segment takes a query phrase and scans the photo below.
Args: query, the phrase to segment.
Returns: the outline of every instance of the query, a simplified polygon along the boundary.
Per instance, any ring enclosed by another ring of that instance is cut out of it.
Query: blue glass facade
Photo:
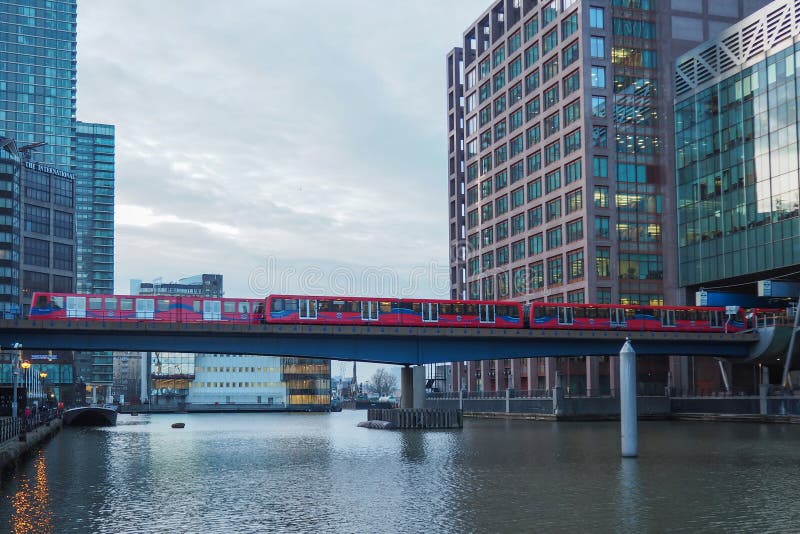
[[[742,285],[771,277],[795,273],[800,262],[800,227],[798,223],[800,200],[800,153],[798,142],[798,102],[800,98],[800,45],[793,42],[800,33],[800,24],[776,16],[792,7],[791,2],[775,2],[769,6],[781,24],[765,30],[760,13],[720,35],[719,42],[726,43],[743,34],[767,31],[766,36],[758,35],[758,44],[764,48],[751,53],[748,62],[728,60],[729,51],[716,42],[688,54],[679,60],[679,73],[685,81],[684,94],[674,102],[677,167],[680,283],[692,293],[701,286],[728,280]],[[721,54],[720,68],[707,74],[698,68],[699,58],[709,56],[708,49]],[[777,42],[772,34],[781,35],[785,38]],[[690,66],[695,69],[690,76],[685,76]]]
[[[19,240],[20,230],[19,207],[19,189],[21,169],[19,155],[16,150],[16,143],[10,138],[0,138],[1,143],[0,150],[0,231],[3,237],[0,241],[0,314],[15,314],[19,309]]]
[[[27,0],[23,1],[0,1],[0,135],[15,138],[19,147],[37,142],[47,143],[37,151],[37,161],[65,170],[73,168],[75,160],[76,134],[76,90],[77,70],[76,61],[77,1]]]
[[[115,132],[113,125],[77,122],[77,158],[75,170],[76,180],[76,202],[82,208],[77,215],[77,235],[78,239],[77,262],[77,293],[114,294],[114,204],[115,170],[114,166]]]

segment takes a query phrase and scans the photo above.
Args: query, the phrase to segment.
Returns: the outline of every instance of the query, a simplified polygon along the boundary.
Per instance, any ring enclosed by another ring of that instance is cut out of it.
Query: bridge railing
[[[15,439],[36,428],[48,424],[59,416],[57,409],[44,409],[39,409],[37,413],[27,417],[14,418],[8,417],[0,421],[0,444],[4,443],[9,440]]]

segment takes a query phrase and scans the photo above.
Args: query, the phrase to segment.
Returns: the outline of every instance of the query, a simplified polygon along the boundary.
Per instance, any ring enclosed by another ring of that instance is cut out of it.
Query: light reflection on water
[[[729,531],[794,530],[800,522],[800,513],[795,503],[800,483],[800,426],[640,422],[639,459],[620,459],[618,423],[550,423],[514,421],[466,420],[463,431],[377,431],[355,427],[367,414],[347,411],[338,414],[120,415],[116,428],[66,429],[12,473],[4,475],[0,505],[0,532],[163,532],[167,531],[244,532],[501,532],[534,530],[626,532],[718,530]],[[185,421],[186,429],[171,429],[175,421]]]

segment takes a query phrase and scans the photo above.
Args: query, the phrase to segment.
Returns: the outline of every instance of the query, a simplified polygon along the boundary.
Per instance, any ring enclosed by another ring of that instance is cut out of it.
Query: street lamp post
[[[18,416],[17,387],[18,380],[20,375],[21,351],[22,345],[19,343],[13,343],[11,348],[18,351],[17,355],[13,358],[12,379],[13,384],[12,393],[12,402],[11,406],[12,416],[15,420]]]

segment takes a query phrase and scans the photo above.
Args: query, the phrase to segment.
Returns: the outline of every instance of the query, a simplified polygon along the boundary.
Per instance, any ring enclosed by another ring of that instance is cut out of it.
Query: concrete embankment
[[[669,420],[674,421],[732,422],[745,423],[790,424],[800,424],[800,416],[788,415],[729,414],[707,413],[674,413],[670,414],[639,414],[638,420],[661,421]],[[599,415],[559,416],[552,414],[485,412],[464,412],[464,418],[483,419],[495,419],[541,421],[557,422],[574,421],[619,421],[619,415]]]
[[[32,430],[27,432],[25,441],[20,441],[18,436],[6,441],[0,445],[0,469],[5,469],[19,461],[22,457],[38,447],[49,439],[62,428],[62,423],[61,419],[54,419],[47,425],[42,425]]]

